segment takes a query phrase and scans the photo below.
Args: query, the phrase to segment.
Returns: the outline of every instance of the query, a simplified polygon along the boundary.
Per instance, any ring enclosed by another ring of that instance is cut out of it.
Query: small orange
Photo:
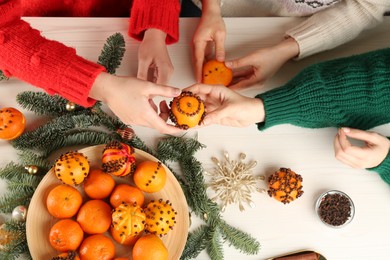
[[[135,171],[133,175],[134,182],[139,189],[145,192],[150,193],[157,192],[161,190],[165,186],[167,175],[166,177],[166,172],[164,167],[161,162],[151,161],[145,161],[138,164]]]
[[[90,200],[83,204],[79,210],[77,217],[77,221],[80,225],[84,232],[88,234],[95,234],[102,233],[106,232],[109,228],[111,224],[111,207],[107,203],[102,200]]]
[[[114,258],[114,260],[131,260],[128,258],[120,257],[118,258]]]
[[[79,249],[79,252],[81,260],[112,260],[115,256],[115,246],[111,239],[106,236],[102,234],[96,234],[88,237],[83,241]]]
[[[70,151],[61,155],[56,161],[54,167],[54,171],[57,178],[61,181],[66,184],[75,186],[83,182],[88,175],[90,167],[89,163],[86,157],[82,153],[75,151]]]
[[[270,176],[268,180],[269,184],[268,195],[285,204],[289,203],[299,197],[303,194],[302,185],[303,178],[298,174],[288,168],[281,168]]]
[[[170,110],[169,117],[172,122],[178,127],[186,130],[189,128],[195,127],[201,123],[205,115],[205,106],[203,100],[198,96],[189,91],[183,91],[180,95],[174,98],[170,103]]]
[[[4,108],[0,109],[0,139],[8,140],[12,140],[17,138],[18,137],[23,133],[25,128],[26,122],[24,115],[20,111],[16,109],[11,107],[6,107],[8,108]]]
[[[54,187],[49,193],[46,200],[46,205],[48,210],[51,215],[57,218],[70,218],[74,216],[78,211],[83,201],[81,193],[75,188],[71,186],[65,184],[61,184]]]
[[[210,60],[204,64],[203,68],[202,79],[202,83],[206,84],[215,85],[221,85],[228,86],[231,82],[233,78],[233,73],[231,69],[225,66],[224,62],[220,62],[216,60]]]
[[[71,219],[62,219],[57,222],[51,227],[49,235],[49,240],[52,247],[56,250],[62,252],[75,251],[79,246],[83,240],[84,233],[82,229],[79,224],[75,221]]]
[[[75,251],[69,251],[66,253],[62,253],[60,254],[56,257],[52,258],[52,260],[80,260],[79,256],[77,254]]]
[[[132,186],[128,184],[118,184],[114,189],[110,196],[110,203],[113,208],[116,208],[123,203],[128,203],[126,204],[134,205],[135,202],[138,206],[142,207],[145,198],[143,192],[137,187]]]
[[[104,172],[100,169],[94,169],[92,170],[91,170],[88,176],[84,182],[84,190],[88,197],[92,198],[93,199],[103,199],[109,196],[114,188],[115,186],[115,181],[113,177],[111,175]]]
[[[125,234],[122,230],[111,227],[110,230],[111,235],[114,240],[120,244],[128,246],[133,246],[140,236],[141,235],[131,235],[129,236]]]
[[[157,260],[155,259],[163,260],[167,260],[169,255],[167,249],[160,238],[155,235],[151,234],[148,234],[138,239],[133,248],[132,254],[133,260]]]

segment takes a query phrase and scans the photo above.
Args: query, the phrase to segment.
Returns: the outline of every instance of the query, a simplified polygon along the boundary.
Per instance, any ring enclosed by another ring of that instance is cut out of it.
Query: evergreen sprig
[[[9,79],[8,78],[8,77],[5,76],[2,70],[0,70],[0,81],[5,80]]]
[[[111,74],[114,74],[116,70],[120,65],[125,51],[125,41],[123,35],[120,33],[116,33],[108,38],[105,45],[104,44],[102,52],[98,59],[98,63],[102,65],[106,68],[107,72]]]
[[[29,251],[27,241],[25,234],[26,224],[25,222],[7,221],[4,225],[4,230],[5,232],[9,231],[12,235],[12,240],[8,244],[4,245],[4,247],[0,252],[0,259],[9,260],[14,260],[19,258],[19,256],[24,255],[24,258],[32,259],[30,255],[25,253]]]
[[[210,226],[206,225],[203,224],[188,234],[187,242],[182,254],[180,260],[183,260],[192,259],[198,256],[202,251],[206,249],[206,246],[208,242],[211,238],[210,236],[211,232],[209,232]],[[197,246],[189,246],[191,245],[199,245]]]

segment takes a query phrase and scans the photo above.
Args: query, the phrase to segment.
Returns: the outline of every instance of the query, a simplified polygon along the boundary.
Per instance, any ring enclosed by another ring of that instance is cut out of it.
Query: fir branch
[[[7,213],[12,212],[12,210],[16,207],[20,205],[28,205],[29,201],[30,201],[33,194],[33,192],[27,192],[22,189],[18,189],[20,190],[14,190],[12,191],[8,190],[7,193],[3,195],[0,199],[0,212],[3,213]]]
[[[9,78],[5,76],[2,70],[0,70],[0,81],[4,80],[8,80]]]
[[[11,178],[6,180],[8,190],[17,192],[22,191],[28,194],[33,194],[36,188],[41,180],[41,178],[36,175],[31,175],[26,172],[27,173],[19,174],[17,177],[19,178]]]
[[[46,93],[42,92],[25,91],[18,94],[16,100],[19,104],[22,107],[33,112],[38,115],[43,115],[57,117],[55,116],[60,116],[64,114],[69,113],[66,109],[67,100],[63,98],[58,95],[54,95],[52,96]]]
[[[228,241],[229,243],[242,252],[246,254],[254,255],[258,253],[260,249],[260,243],[254,238],[247,233],[244,232],[238,229],[227,224],[222,218],[219,222],[219,223],[218,227],[224,239]]]
[[[17,154],[19,155],[20,163],[26,166],[30,165],[34,165],[38,167],[39,171],[39,173],[45,172],[45,173],[51,168],[51,164],[47,158],[46,156],[40,156],[33,152],[26,150],[22,151],[21,151]]]
[[[24,166],[17,164],[14,162],[9,162],[4,168],[0,169],[0,178],[3,179],[7,179],[18,178],[14,176],[18,176],[26,172],[24,168]]]
[[[152,155],[157,158],[158,158],[158,156],[155,151],[150,148],[145,144],[143,140],[142,140],[136,135],[129,141],[124,140],[123,142],[124,142],[130,145],[135,148],[142,150]]]
[[[4,245],[4,247],[0,252],[0,259],[5,259],[9,260],[18,259],[20,255],[24,255],[24,259],[32,259],[31,255],[30,255],[27,242],[27,238],[25,232],[26,227],[26,223],[22,221],[21,222],[10,220],[5,222],[4,226],[4,230],[11,232],[13,238],[8,244]]]
[[[209,234],[210,234],[208,225],[201,225],[196,229],[188,234],[188,236],[186,244],[182,254],[180,258],[181,260],[185,260],[195,258],[199,255],[199,253],[205,249],[211,238]]]
[[[213,228],[210,232],[211,232],[212,236],[211,240],[207,244],[207,245],[206,249],[209,255],[212,260],[223,260],[224,257],[223,256],[222,244],[219,236],[219,232],[217,232],[217,230]]]
[[[120,33],[115,33],[115,34],[108,37],[101,53],[101,54],[98,59],[98,63],[102,65],[106,68],[107,72],[111,74],[114,74],[116,70],[120,65],[125,51],[125,41],[123,35]]]

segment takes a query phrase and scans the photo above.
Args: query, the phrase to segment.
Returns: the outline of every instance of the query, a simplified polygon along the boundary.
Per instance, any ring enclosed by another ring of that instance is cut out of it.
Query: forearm
[[[20,6],[19,1],[9,1],[5,3],[0,3],[0,12],[2,15],[2,20],[0,27],[2,41],[0,45],[0,69],[8,76],[14,76],[33,85],[44,89],[50,94],[58,94],[71,101],[83,106],[90,106],[96,102],[88,97],[89,92],[96,77],[104,68],[77,55],[75,50],[55,41],[48,40],[41,36],[39,31],[31,28],[29,24],[20,19]],[[11,2],[13,8],[8,8]]]
[[[130,36],[138,40],[142,40],[144,36],[145,30],[152,28],[161,30],[167,34],[166,43],[169,44],[177,42],[179,38],[179,24],[180,4],[179,0],[134,0],[131,12],[129,28],[128,32]]]
[[[207,14],[221,15],[221,0],[203,0],[202,3],[202,15]]]
[[[383,20],[383,14],[390,9],[390,1],[386,0],[376,0],[372,1],[360,0],[344,0],[324,10],[314,14],[299,25],[287,31],[286,34],[294,39],[298,42],[300,49],[299,59],[303,58],[322,51],[334,48],[355,38],[362,31],[378,24]]]
[[[310,66],[297,75],[284,86],[255,96],[263,100],[265,111],[265,121],[257,125],[261,131],[277,124],[291,124],[303,127],[314,128],[347,126],[360,129],[367,129],[390,122],[390,87],[388,81],[390,77],[390,48],[369,53],[325,62]]]

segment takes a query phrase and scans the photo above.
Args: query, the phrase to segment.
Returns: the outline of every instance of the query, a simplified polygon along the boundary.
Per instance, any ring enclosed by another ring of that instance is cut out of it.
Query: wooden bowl
[[[51,189],[61,183],[56,177],[52,168],[41,181],[36,190],[29,205],[26,223],[26,231],[28,246],[33,259],[50,259],[60,253],[51,247],[49,240],[49,233],[51,226],[59,220],[50,215],[46,207],[46,199]],[[183,192],[180,185],[170,170],[164,165],[167,175],[167,182],[163,189],[158,192],[152,193],[144,193],[145,197],[145,205],[151,200],[157,200],[161,198],[165,200],[169,199],[177,213],[176,223],[173,229],[165,236],[162,239],[169,252],[169,259],[179,259],[185,246],[187,238],[189,226],[189,215],[188,206]],[[78,150],[88,158],[91,168],[101,168],[101,156],[105,145],[99,145]],[[116,246],[116,257],[127,257],[131,259],[132,247],[120,245],[113,240]],[[158,161],[158,159],[147,153],[139,149],[135,149],[136,163],[148,160],[154,161]],[[128,183],[134,185],[131,177],[114,177],[117,183]],[[82,184],[77,187],[86,199]],[[106,235],[112,239],[110,234],[106,231]]]

